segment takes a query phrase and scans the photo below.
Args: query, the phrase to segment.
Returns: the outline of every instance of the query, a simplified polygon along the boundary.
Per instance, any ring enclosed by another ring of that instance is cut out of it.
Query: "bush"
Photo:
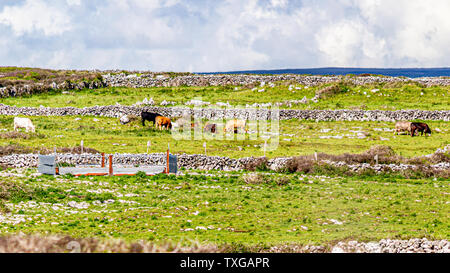
[[[276,185],[281,186],[287,185],[290,181],[290,178],[286,176],[281,176],[276,178],[275,177],[275,181]]]
[[[1,146],[0,147],[0,154],[1,156],[5,155],[18,154],[22,154],[31,153],[32,151],[32,149],[31,148],[22,146],[23,145],[9,144],[11,145]]]
[[[314,168],[317,163],[315,162],[311,159],[304,156],[301,157],[294,157],[288,160],[286,164],[286,167],[287,171],[292,173],[294,172],[298,172],[306,174],[314,172]]]
[[[160,242],[156,244],[141,241],[137,242],[127,242],[119,240],[101,240],[94,238],[74,238],[67,236],[52,236],[30,235],[8,235],[0,237],[0,253],[26,253],[30,252],[39,253],[56,253],[75,252],[79,251],[83,253],[160,253],[164,252],[195,253],[204,253],[223,252],[222,248],[209,244],[202,244],[194,241],[187,244],[169,242]],[[72,250],[69,246],[73,246]],[[79,249],[75,248],[79,245]]]
[[[268,161],[266,157],[261,157],[253,160],[246,164],[245,164],[244,168],[247,170],[252,171],[267,171],[269,170],[268,165]]]
[[[337,83],[336,83],[318,90],[315,94],[320,98],[322,98],[331,97],[338,94],[344,93],[350,90],[351,86],[353,86],[353,84],[349,82],[341,81]]]
[[[5,139],[15,139],[19,138],[24,139],[29,139],[30,137],[30,135],[22,132],[15,131],[11,131],[11,132],[2,133],[0,134],[0,138]]]
[[[429,158],[432,163],[438,163],[443,162],[450,163],[450,154],[448,153],[435,153]]]
[[[30,200],[34,197],[33,190],[32,190],[24,186],[18,185],[17,183],[8,181],[0,181],[0,200],[6,200],[14,202],[19,202],[23,200]]]
[[[449,179],[450,177],[450,170],[437,170],[423,165],[419,165],[416,169],[409,169],[403,170],[399,173],[403,176],[408,179],[433,178],[432,177],[436,178],[440,178]]]
[[[268,183],[270,180],[267,176],[260,173],[247,173],[249,174],[245,174],[242,176],[242,180],[247,184],[259,184]]]

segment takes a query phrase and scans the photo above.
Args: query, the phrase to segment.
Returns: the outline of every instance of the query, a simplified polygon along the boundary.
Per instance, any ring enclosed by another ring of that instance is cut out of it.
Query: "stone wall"
[[[37,83],[29,85],[21,85],[1,87],[0,84],[0,98],[11,97],[16,97],[27,96],[40,93],[44,93],[49,92],[53,90],[80,90],[85,88],[92,89],[102,88],[107,86],[107,84],[100,80],[95,80],[91,81],[83,81],[75,83],[70,82],[66,81],[58,84],[54,82],[50,84]]]
[[[161,87],[184,86],[223,86],[230,85],[234,86],[245,85],[283,81],[289,81],[308,86],[313,86],[340,81],[344,79],[353,82],[354,84],[361,85],[383,83],[402,83],[413,82],[421,84],[425,86],[431,86],[435,85],[446,86],[450,85],[450,79],[438,77],[414,78],[386,77],[375,77],[371,76],[365,77],[327,76],[309,76],[289,74],[279,75],[195,75],[172,77],[166,77],[156,76],[152,74],[134,75],[127,75],[123,74],[103,74],[103,80],[110,86],[139,88],[140,87]]]
[[[223,170],[227,171],[236,170],[243,170],[245,165],[256,161],[258,158],[249,157],[236,159],[232,158],[215,156],[208,156],[196,154],[182,154],[178,156],[178,168],[205,170]],[[164,165],[166,158],[164,153],[157,153],[153,154],[113,154],[113,164],[129,166],[139,165],[143,166],[148,165]],[[366,169],[371,169],[377,172],[390,170],[396,172],[403,170],[418,168],[414,165],[402,164],[381,164],[373,165],[365,163],[348,165],[343,162],[336,162],[326,161],[326,163],[336,166],[348,166],[351,171],[360,171]],[[0,165],[17,168],[28,167],[37,167],[38,161],[38,154],[14,154],[0,157]],[[97,154],[57,154],[57,162],[78,165],[94,165],[99,166],[101,163],[101,156]],[[291,158],[276,158],[268,160],[267,166],[272,170],[279,170],[285,167],[287,161]],[[450,169],[450,162],[442,162],[429,167],[440,170],[446,170]]]
[[[124,106],[119,105],[84,107],[85,108],[67,107],[56,108],[46,107],[18,107],[0,104],[0,115],[50,116],[63,116],[72,115],[89,116],[120,117],[123,115],[139,115],[143,111],[156,112],[164,116],[173,117],[180,117],[184,114],[192,115],[197,118],[212,120],[216,120],[236,118],[250,120],[267,120],[276,119],[277,115],[266,109],[221,109],[213,108],[195,109],[183,107],[146,107]],[[415,110],[400,110],[394,111],[372,110],[288,110],[283,109],[279,111],[279,119],[283,120],[290,119],[300,119],[322,121],[332,121],[336,120],[349,121],[381,121],[412,120],[416,119],[425,120],[437,120],[450,121],[450,110],[437,111]]]

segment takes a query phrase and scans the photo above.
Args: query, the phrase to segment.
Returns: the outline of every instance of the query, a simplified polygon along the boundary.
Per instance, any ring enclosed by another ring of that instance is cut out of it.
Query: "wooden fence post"
[[[112,160],[113,156],[111,155],[109,155],[109,175],[112,176],[113,174]]]
[[[167,153],[166,168],[166,174],[169,174],[169,149],[167,149]]]
[[[102,158],[101,159],[101,167],[104,168],[105,166],[105,153],[101,153]]]

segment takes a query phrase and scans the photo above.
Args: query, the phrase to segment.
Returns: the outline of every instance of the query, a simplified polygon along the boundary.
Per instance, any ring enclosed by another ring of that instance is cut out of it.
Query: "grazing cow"
[[[429,134],[431,137],[431,131],[429,127],[426,123],[413,122],[412,124],[411,122],[411,136],[413,137],[416,131],[420,132],[422,136],[425,132],[425,134]]]
[[[30,131],[35,132],[35,126],[34,126],[29,118],[25,118],[15,117],[14,120],[14,131],[15,131],[19,128],[25,128],[26,132]]]
[[[246,128],[246,121],[244,120],[238,120],[234,119],[236,120],[229,120],[226,124],[225,129],[224,127],[224,132],[228,132],[231,131],[235,133],[237,133],[239,128],[243,129],[243,130],[247,131]]]
[[[398,121],[395,125],[394,135],[395,134],[397,133],[397,135],[401,132],[405,131],[409,133],[411,129],[411,123],[413,122],[405,121]]]
[[[170,118],[165,117],[161,116],[157,116],[155,119],[156,128],[157,127],[159,127],[159,130],[162,130],[162,127],[165,127],[167,129],[172,129],[172,126]]]
[[[189,117],[182,117],[176,120],[176,127],[178,127],[183,130],[186,128],[190,128],[191,126],[191,121]]]
[[[212,133],[216,133],[217,125],[215,124],[207,124],[204,128],[204,132]]]
[[[141,114],[142,121],[142,125],[145,126],[145,120],[150,121],[148,122],[153,122],[155,125],[156,123],[155,121],[156,117],[161,116],[163,116],[157,113],[145,112],[144,110]]]
[[[201,127],[201,124],[198,122],[193,123],[195,122],[191,123],[191,128]]]

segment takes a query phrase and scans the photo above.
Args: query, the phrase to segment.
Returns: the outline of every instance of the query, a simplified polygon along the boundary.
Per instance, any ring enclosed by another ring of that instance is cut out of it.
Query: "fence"
[[[101,154],[101,166],[86,166],[64,167],[57,163],[56,155],[39,155],[38,170],[39,173],[53,175],[58,175],[71,174],[77,176],[100,176],[107,175],[111,176],[130,175],[134,175],[139,172],[143,172],[148,175],[154,175],[162,173],[170,174],[169,173],[177,174],[177,155],[171,155],[168,148],[166,155],[165,165],[156,165],[132,167],[120,166],[114,166],[113,161],[113,154],[107,155],[108,166],[106,166],[106,157],[105,152]]]

